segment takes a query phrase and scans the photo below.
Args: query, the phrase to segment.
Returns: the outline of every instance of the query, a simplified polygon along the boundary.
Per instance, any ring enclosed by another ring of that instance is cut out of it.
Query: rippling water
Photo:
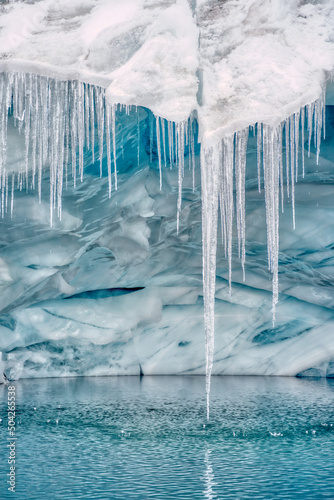
[[[0,499],[100,499],[126,500],[137,499],[204,499],[208,500],[243,499],[334,499],[334,381],[285,378],[239,377],[214,377],[212,381],[211,419],[208,425],[205,420],[205,383],[202,377],[112,377],[100,378],[25,380],[16,382],[17,425],[16,458],[16,494],[7,491],[6,476],[9,471],[7,441],[7,387],[1,386]]]

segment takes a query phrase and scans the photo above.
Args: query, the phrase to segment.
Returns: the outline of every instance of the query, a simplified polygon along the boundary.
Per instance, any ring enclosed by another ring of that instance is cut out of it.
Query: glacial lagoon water
[[[334,499],[334,380],[256,377],[212,377],[210,424],[206,422],[205,377],[116,377],[20,380],[15,383],[16,413],[16,493],[8,493],[6,481],[8,471],[7,386],[0,386],[1,403],[0,442],[1,455],[0,470],[1,474],[0,499],[51,500],[62,499],[163,500],[288,499]]]

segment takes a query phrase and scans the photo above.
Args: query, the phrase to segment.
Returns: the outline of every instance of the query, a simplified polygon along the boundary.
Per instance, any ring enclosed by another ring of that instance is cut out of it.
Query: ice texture
[[[299,123],[300,132],[292,163],[295,167],[297,148],[299,168],[304,154],[304,178],[300,167],[294,190],[294,210],[291,193],[291,152],[290,125],[297,123],[294,115],[276,128],[262,125],[227,138],[214,149],[199,147],[196,119],[187,123],[183,149],[182,203],[178,206],[180,169],[177,146],[178,128],[171,122],[156,120],[148,109],[115,107],[115,149],[117,153],[118,188],[109,195],[110,163],[109,136],[104,133],[102,147],[99,135],[98,112],[94,116],[94,155],[92,148],[92,129],[83,150],[84,170],[82,182],[78,174],[75,187],[71,160],[79,173],[80,149],[78,140],[76,156],[69,155],[67,187],[64,181],[60,219],[56,206],[50,227],[50,184],[53,173],[48,163],[43,167],[39,201],[38,182],[32,190],[32,169],[29,173],[28,193],[25,186],[26,151],[24,134],[10,116],[8,123],[6,170],[16,175],[13,213],[3,210],[0,261],[1,310],[0,343],[5,373],[12,377],[120,374],[207,374],[208,390],[211,374],[306,375],[311,374],[331,375],[333,363],[333,260],[334,234],[328,223],[333,213],[333,106],[326,106],[326,138],[317,154],[315,111],[323,101],[317,101],[305,114],[313,110],[311,142],[308,146],[308,123],[305,117],[304,145],[301,141],[301,117]],[[279,297],[273,326],[271,272],[277,272],[276,263],[279,271]],[[258,190],[258,159],[260,155],[260,192]],[[4,208],[6,197],[6,181],[3,185]],[[16,184],[21,172],[22,190]],[[269,169],[275,155],[276,169]],[[217,224],[219,206],[221,211],[221,223]],[[281,202],[281,187],[284,191],[284,206]],[[202,284],[202,264],[204,269],[204,290]],[[226,170],[221,169],[223,156]],[[293,212],[296,219],[293,231]],[[206,341],[203,334],[205,321]]]

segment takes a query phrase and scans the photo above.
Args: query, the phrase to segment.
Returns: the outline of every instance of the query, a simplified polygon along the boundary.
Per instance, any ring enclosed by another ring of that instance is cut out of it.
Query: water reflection
[[[325,498],[334,498],[333,470],[334,424],[334,381],[254,377],[214,377],[212,381],[210,423],[206,423],[205,408],[204,378],[199,377],[107,377],[97,378],[22,380],[16,382],[19,489],[15,498],[33,500],[70,498],[74,500],[99,500],[103,498],[134,500],[144,499],[203,500],[234,500],[242,498],[289,500],[315,500],[320,490]],[[8,401],[7,388],[0,387],[0,452],[5,453],[7,442],[6,420]],[[7,459],[0,462],[0,476],[5,478],[8,471]],[[8,499],[6,484],[0,482],[0,499]]]
[[[212,466],[210,458],[211,453],[211,449],[207,449],[205,453],[204,462],[205,466],[204,479],[205,485],[204,494],[204,498],[207,500],[219,500],[219,498],[215,492],[214,491],[213,487],[218,485],[217,484],[214,480],[214,475]]]

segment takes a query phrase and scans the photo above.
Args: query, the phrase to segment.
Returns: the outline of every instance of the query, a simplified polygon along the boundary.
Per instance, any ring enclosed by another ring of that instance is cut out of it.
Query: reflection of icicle
[[[211,454],[211,450],[207,449],[205,453],[204,462],[205,466],[204,479],[205,483],[204,498],[207,500],[218,500],[217,494],[215,493],[213,489],[217,484],[214,480],[214,476],[213,469],[211,463],[210,456]]]
[[[203,250],[203,285],[204,307],[205,340],[206,350],[206,383],[207,405],[207,419],[209,419],[209,409],[211,378],[213,364],[214,342],[214,308],[215,298],[216,264],[217,233],[218,211],[218,192],[219,170],[221,151],[220,144],[214,148],[206,149],[202,147],[201,154],[202,205],[202,228]]]

